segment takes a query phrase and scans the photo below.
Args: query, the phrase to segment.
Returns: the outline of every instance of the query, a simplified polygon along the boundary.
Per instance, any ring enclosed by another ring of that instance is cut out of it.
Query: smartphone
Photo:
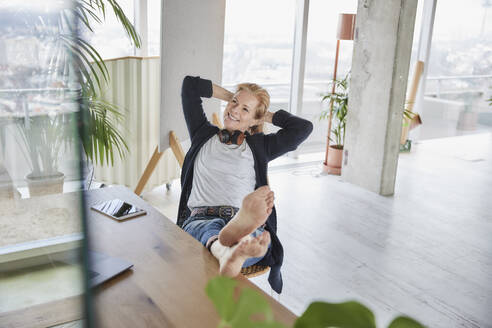
[[[124,201],[119,199],[112,199],[114,200],[105,201],[91,206],[91,209],[101,213],[110,217],[116,220],[121,221],[127,219],[132,218],[146,214],[146,211]]]

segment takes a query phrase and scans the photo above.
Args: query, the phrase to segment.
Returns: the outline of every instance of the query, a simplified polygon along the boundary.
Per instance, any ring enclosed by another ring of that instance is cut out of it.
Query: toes
[[[255,243],[260,243],[264,237],[264,233],[263,231],[260,235],[256,235],[258,236],[252,238],[252,242]]]
[[[256,193],[257,192],[260,194],[267,195],[270,191],[270,189],[268,185],[263,185],[265,186],[262,186],[256,189]]]
[[[258,236],[260,237],[260,244],[263,245],[267,245],[270,241],[270,234],[269,232],[265,230],[262,234],[262,235]]]
[[[243,248],[250,244],[253,238],[250,237],[252,236],[247,235],[249,236],[247,236],[241,241],[241,245]]]
[[[237,247],[234,252],[234,254],[239,256],[244,254],[250,246],[250,240],[244,240],[240,242],[240,243]]]

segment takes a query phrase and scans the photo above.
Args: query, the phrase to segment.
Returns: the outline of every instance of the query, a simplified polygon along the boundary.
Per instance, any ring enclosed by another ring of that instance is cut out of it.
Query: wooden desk
[[[148,215],[120,222],[111,219],[92,210],[88,210],[91,249],[124,259],[134,264],[133,268],[98,287],[93,294],[93,303],[99,327],[201,327],[216,327],[219,321],[215,308],[205,292],[205,287],[208,281],[218,274],[218,262],[201,244],[124,186],[92,190],[87,193],[87,208],[100,201],[118,198],[125,200],[147,210]],[[295,320],[295,315],[243,277],[237,277],[241,285],[251,287],[263,293],[270,303],[277,320],[291,326]],[[60,316],[64,304],[56,303],[33,308],[24,312],[24,318],[28,314],[39,321],[41,313],[45,317]],[[64,312],[63,319],[55,323],[69,322],[77,318]],[[74,302],[66,299],[65,303]]]

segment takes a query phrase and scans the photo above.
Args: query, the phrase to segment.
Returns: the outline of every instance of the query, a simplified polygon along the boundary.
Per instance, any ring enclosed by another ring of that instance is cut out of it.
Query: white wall
[[[159,150],[166,150],[169,146],[169,132],[174,131],[182,142],[189,138],[182,111],[180,92],[183,79],[186,75],[200,76],[211,80],[217,84],[221,85],[225,12],[225,0],[206,1],[202,0],[163,0],[161,11],[161,96],[160,137]],[[220,104],[218,100],[206,99],[203,104],[208,117],[214,112],[219,112]]]

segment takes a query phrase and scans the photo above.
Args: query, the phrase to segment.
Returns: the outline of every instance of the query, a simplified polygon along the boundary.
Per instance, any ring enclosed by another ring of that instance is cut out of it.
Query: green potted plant
[[[57,193],[63,192],[64,174],[58,170],[59,162],[62,151],[69,151],[74,140],[74,113],[65,112],[52,115],[32,115],[28,118],[30,122],[25,122],[25,118],[17,118],[14,125],[17,129],[19,139],[22,141],[18,148],[23,151],[31,170],[25,177],[31,197],[44,194]]]
[[[335,89],[334,93],[322,94],[322,101],[329,100],[330,104],[328,109],[321,112],[319,119],[330,119],[330,111],[332,111],[332,120],[331,131],[329,131],[329,140],[335,143],[329,146],[327,155],[328,161],[324,163],[324,170],[331,173],[340,174],[345,136],[345,132],[348,109],[348,101],[349,87],[350,71],[343,79],[330,82],[335,84]]]
[[[106,66],[98,51],[83,39],[72,34],[61,33],[59,37],[60,46],[66,50],[64,54],[77,63],[75,73],[78,81],[81,81],[81,109],[83,130],[82,145],[88,160],[102,164],[114,164],[114,157],[116,153],[122,158],[127,154],[128,147],[118,127],[124,117],[123,110],[116,105],[103,100],[101,96],[103,83],[108,82],[109,74]],[[133,25],[116,0],[94,0],[90,1],[76,0],[74,7],[64,10],[60,18],[66,20],[77,17],[81,26],[93,34],[93,24],[103,24],[110,9],[114,14],[132,43],[137,47],[141,46],[140,38]]]
[[[237,280],[220,276],[210,280],[206,287],[206,293],[214,304],[220,318],[217,328],[288,328],[283,324],[276,321],[269,303],[259,292],[250,288],[239,289]],[[341,303],[312,302],[301,316],[294,323],[293,328],[376,328],[375,317],[371,310],[355,300]],[[398,316],[389,324],[388,328],[425,328],[418,321],[406,316]]]
[[[113,165],[116,152],[122,159],[129,149],[119,130],[120,123],[124,117],[123,111],[115,105],[101,99],[103,83],[108,81],[109,75],[105,63],[97,51],[75,31],[77,20],[82,28],[93,32],[93,24],[102,24],[109,10],[113,11],[122,27],[135,45],[140,47],[140,39],[133,26],[117,2],[112,0],[96,0],[92,1],[76,0],[74,6],[62,9],[56,17],[40,17],[36,19],[26,14],[25,24],[35,31],[42,31],[40,41],[47,46],[48,65],[39,67],[36,71],[36,75],[42,77],[49,87],[45,88],[37,88],[30,85],[30,74],[11,75],[9,85],[20,86],[26,94],[19,96],[19,88],[13,93],[17,98],[16,108],[23,112],[32,106],[33,99],[40,98],[51,103],[52,107],[62,106],[64,102],[81,103],[80,116],[76,118],[74,112],[69,114],[59,108],[51,111],[48,115],[29,112],[29,115],[15,118],[17,141],[32,171],[26,177],[31,194],[61,192],[63,185],[63,173],[58,170],[59,157],[62,152],[68,150],[73,140],[76,129],[75,122],[79,122],[84,132],[80,140],[88,161]],[[60,93],[72,99],[60,99]],[[17,71],[23,67],[12,67]]]
[[[402,131],[400,139],[400,152],[410,152],[411,148],[411,140],[407,139],[409,131],[413,129],[422,123],[420,115],[412,111],[413,107],[413,102],[406,100],[404,107],[402,123]]]

